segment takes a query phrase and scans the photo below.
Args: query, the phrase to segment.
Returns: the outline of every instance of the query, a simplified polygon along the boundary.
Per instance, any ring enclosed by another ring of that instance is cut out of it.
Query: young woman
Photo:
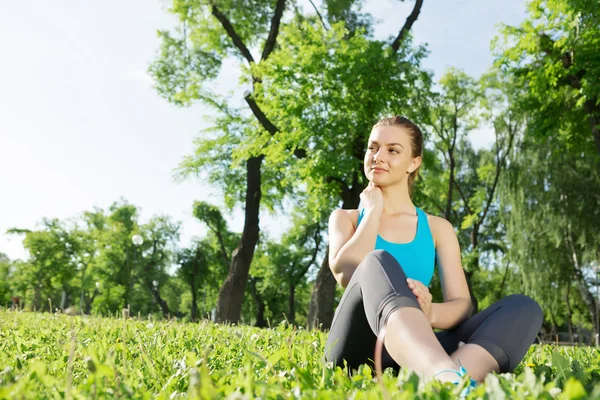
[[[442,218],[426,214],[411,201],[411,188],[422,161],[423,137],[419,127],[406,118],[398,116],[381,120],[373,127],[364,159],[364,172],[370,183],[360,196],[362,210],[334,210],[329,221],[329,265],[336,279],[345,291],[336,311],[326,345],[326,359],[341,367],[346,362],[351,369],[373,361],[377,336],[385,326],[386,332],[383,343],[382,367],[404,367],[413,370],[425,380],[456,381],[466,373],[480,383],[489,372],[510,372],[519,364],[541,328],[543,316],[539,305],[528,296],[517,294],[506,297],[472,317],[470,295],[461,262],[459,244],[452,225]],[[434,272],[434,263],[437,259],[444,303],[432,303],[428,287]],[[442,332],[434,332],[433,328],[440,328]]]

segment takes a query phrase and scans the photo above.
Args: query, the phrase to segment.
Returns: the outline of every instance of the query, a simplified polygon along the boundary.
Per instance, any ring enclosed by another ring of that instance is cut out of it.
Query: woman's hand
[[[408,286],[416,297],[422,310],[425,314],[430,322],[432,321],[432,313],[431,304],[432,296],[429,291],[429,290],[422,282],[408,278],[407,280]]]
[[[380,187],[375,185],[373,182],[369,182],[368,186],[366,187],[360,195],[360,199],[364,209],[379,212],[383,212],[383,195]]]

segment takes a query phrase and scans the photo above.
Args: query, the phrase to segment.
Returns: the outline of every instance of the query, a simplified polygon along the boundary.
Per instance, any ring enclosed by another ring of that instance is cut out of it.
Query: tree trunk
[[[195,279],[195,274],[194,274],[190,283],[192,297],[191,312],[191,321],[194,322],[197,320],[198,311],[197,298],[197,291]]]
[[[85,314],[89,315],[91,312],[92,303],[99,292],[97,286],[94,290],[93,294],[91,297],[85,296]]]
[[[133,292],[134,280],[134,270],[137,263],[137,247],[133,246],[135,247],[130,248],[133,250],[133,260],[130,262],[128,262],[129,266],[128,273],[128,280],[126,286],[126,291],[123,298],[124,302],[123,309],[130,309],[132,292]]]
[[[291,284],[293,285],[290,285],[288,303],[288,322],[291,324],[295,324],[295,285]]]
[[[249,280],[251,293],[257,307],[256,318],[255,326],[261,328],[267,327],[267,324],[264,315],[265,308],[265,304],[256,287],[256,278],[250,276]]]
[[[566,293],[566,297],[567,319],[567,324],[570,342],[574,342],[573,333],[572,316],[572,312],[570,302],[570,295],[571,281],[569,280],[567,287]]]
[[[318,273],[312,293],[309,305],[308,318],[308,329],[329,329],[333,320],[335,306],[334,302],[335,298],[336,281],[329,267],[328,259],[329,257],[329,249],[327,248],[325,256]],[[358,183],[358,177],[356,172],[353,177],[353,184],[352,189],[347,188],[342,191],[343,202],[342,209],[357,209],[360,202],[360,195],[364,189]],[[358,141],[355,144],[355,155],[360,156],[364,150],[364,142]]]
[[[326,253],[317,276],[311,297],[308,315],[308,325],[309,329],[330,329],[333,318],[335,305],[334,303],[335,295],[335,290],[337,282],[334,277],[329,267],[328,259],[329,255],[329,248]]]
[[[567,244],[570,249],[577,281],[577,285],[581,295],[590,315],[594,333],[594,338],[598,333],[598,312],[595,299],[588,287],[580,267],[579,261],[579,257],[576,250],[575,245],[571,239],[570,231],[566,238]]]
[[[549,335],[549,339],[550,341],[557,333],[557,324],[555,315],[551,308],[549,308],[549,312],[551,316],[551,324],[552,328]],[[548,339],[544,339],[547,340],[549,340]],[[572,337],[571,340],[572,342]]]
[[[34,295],[33,306],[33,310],[41,311],[40,305],[41,293],[41,285],[36,282],[34,282]],[[49,311],[52,312],[52,310]]]
[[[63,311],[67,308],[68,304],[68,296],[67,292],[63,286],[63,288],[61,298],[60,309]]]
[[[455,162],[452,152],[449,155],[450,166],[449,167],[450,171],[448,187],[446,207],[445,206],[444,218],[449,221],[451,220],[452,200],[454,177]]]
[[[594,336],[598,333],[598,315],[597,311],[594,297],[587,286],[584,279],[582,274],[578,273],[580,276],[578,280],[578,288],[590,315],[592,321]]]
[[[598,103],[598,97],[592,98],[586,101],[585,106],[586,111],[588,114],[588,119],[593,138],[599,155],[600,155],[600,106],[596,103]]]
[[[475,295],[472,284],[472,277],[475,271],[479,270],[479,256],[474,258],[473,265],[469,266],[469,270],[466,274],[466,278],[470,294],[472,305],[472,315],[478,312],[478,300]],[[478,250],[478,240],[479,226],[477,223],[473,228],[471,235],[471,239],[472,251],[477,252]]]
[[[507,262],[505,269],[504,275],[499,288],[497,296],[496,297],[498,302],[502,297],[502,295],[507,278],[508,277],[509,269],[510,262]]]
[[[474,294],[473,292],[472,285],[472,279],[473,271],[465,271],[465,275],[471,299],[472,305],[471,314],[469,315],[473,315],[478,312],[478,300]]]
[[[170,318],[171,314],[170,310],[167,303],[166,302],[161,296],[158,287],[153,285],[152,282],[150,282],[152,294],[156,302],[159,306],[165,318]]]
[[[247,162],[247,182],[244,226],[240,243],[233,252],[229,272],[219,292],[217,304],[217,322],[225,322],[236,323],[240,320],[242,304],[254,251],[259,238],[259,211],[261,196],[261,164],[263,156],[249,158]]]
[[[85,304],[85,292],[84,287],[85,269],[87,268],[83,268],[82,270],[81,277],[81,285],[80,304],[80,309],[81,313],[83,313],[86,305]]]

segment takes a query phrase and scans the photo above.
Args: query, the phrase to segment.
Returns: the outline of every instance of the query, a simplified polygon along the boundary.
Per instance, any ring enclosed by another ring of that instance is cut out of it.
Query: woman
[[[334,210],[329,221],[329,265],[337,281],[344,287],[345,291],[336,311],[326,345],[326,359],[342,367],[346,361],[350,369],[373,360],[377,335],[386,327],[382,360],[383,368],[401,366],[413,370],[424,380],[437,379],[443,382],[455,382],[466,373],[480,383],[489,372],[510,372],[519,364],[541,328],[543,317],[541,309],[535,301],[525,295],[510,295],[470,318],[472,305],[465,275],[461,265],[459,244],[452,225],[442,218],[425,214],[411,200],[411,188],[422,161],[423,137],[420,128],[406,118],[398,116],[381,120],[373,127],[364,159],[364,172],[370,183],[361,195],[362,210]],[[444,303],[432,303],[428,287],[433,275],[435,259],[438,266]],[[433,328],[440,328],[442,332],[434,332]]]

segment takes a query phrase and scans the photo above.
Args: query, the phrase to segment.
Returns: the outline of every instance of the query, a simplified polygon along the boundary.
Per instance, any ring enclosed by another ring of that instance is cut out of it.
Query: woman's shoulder
[[[454,228],[449,221],[442,217],[425,213],[427,217],[427,221],[436,246],[440,241],[449,236],[455,236]]]
[[[332,212],[332,213],[330,217],[330,221],[334,218],[345,218],[349,220],[352,224],[355,229],[357,228],[360,210],[356,209],[337,209]]]

